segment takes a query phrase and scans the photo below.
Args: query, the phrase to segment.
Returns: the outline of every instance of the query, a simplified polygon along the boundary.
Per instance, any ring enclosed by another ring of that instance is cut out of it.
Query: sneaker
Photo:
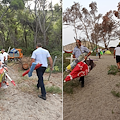
[[[38,97],[44,100],[46,100],[46,96],[38,95]]]

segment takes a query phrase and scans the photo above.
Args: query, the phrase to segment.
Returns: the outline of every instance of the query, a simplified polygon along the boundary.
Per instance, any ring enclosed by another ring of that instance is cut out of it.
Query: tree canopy
[[[89,4],[90,10],[86,9],[86,8],[81,6],[80,3],[78,3],[74,2],[74,3],[71,7],[66,9],[63,13],[63,21],[64,25],[73,26],[73,30],[75,31],[75,38],[79,38],[83,40],[89,41],[91,43],[91,47],[92,49],[96,46],[92,46],[95,45],[97,46],[100,42],[104,43],[105,48],[108,48],[110,41],[118,39],[119,36],[120,38],[119,30],[119,22],[115,19],[114,14],[118,19],[120,15],[119,16],[120,7],[120,3],[118,3],[118,11],[112,11],[112,10],[105,12],[107,13],[103,16],[102,14],[98,13],[97,7],[97,3],[96,2],[92,2]],[[78,32],[81,33],[79,37],[78,35]]]
[[[41,42],[44,48],[47,48],[54,56],[54,50],[57,50],[57,55],[58,53],[60,57],[62,54],[62,36],[61,38],[62,32],[62,26],[61,28],[62,22],[62,14],[61,5],[56,4],[55,6],[51,6],[51,9],[48,9],[49,4],[48,6],[46,3],[41,3],[40,1],[36,0],[36,8],[34,9],[30,9],[30,7],[25,5],[26,4],[28,0],[2,0],[2,3],[0,3],[0,45],[1,43],[0,49],[4,48],[8,50],[9,46],[16,48],[21,48],[23,51],[24,55],[30,55],[35,48],[35,46],[37,42]],[[46,5],[46,9],[41,9],[42,5],[43,6]],[[38,4],[39,1],[39,6]],[[45,32],[45,36],[44,34]]]

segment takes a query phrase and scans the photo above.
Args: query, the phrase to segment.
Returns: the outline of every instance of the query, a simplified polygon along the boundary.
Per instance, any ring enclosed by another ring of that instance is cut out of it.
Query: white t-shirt
[[[9,54],[5,52],[4,51],[3,55],[6,59],[4,60],[8,60],[8,56]]]
[[[42,64],[43,67],[48,67],[47,58],[50,57],[49,51],[40,47],[38,48],[34,51],[33,52],[31,58],[35,59],[35,63],[39,63]]]
[[[115,50],[116,50],[115,55],[120,56],[120,47],[116,47]]]
[[[3,64],[4,62],[4,57],[2,53],[0,53],[0,60]]]
[[[99,52],[103,50],[102,49],[98,49],[98,53],[101,53]]]

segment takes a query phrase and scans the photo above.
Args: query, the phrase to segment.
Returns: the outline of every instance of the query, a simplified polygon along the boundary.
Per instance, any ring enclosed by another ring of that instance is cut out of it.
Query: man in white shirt
[[[49,60],[50,66],[51,71],[52,69],[53,61],[48,50],[42,48],[42,47],[41,43],[38,43],[36,47],[36,50],[34,50],[31,57],[31,61],[30,65],[32,65],[33,61],[34,62],[38,64],[39,63],[43,65],[37,69],[36,70],[38,78],[38,82],[37,86],[38,90],[40,86],[41,88],[41,95],[38,95],[38,97],[43,98],[41,99],[46,100],[46,91],[44,85],[43,79],[43,75],[45,71],[48,66],[47,59]]]
[[[2,49],[1,51],[4,57],[4,63],[7,65],[8,58],[9,54],[5,52],[5,49]]]
[[[119,70],[120,72],[120,42],[119,44],[114,50],[114,59],[115,57],[116,55],[116,62]]]
[[[4,57],[2,53],[0,53],[0,60],[3,64],[4,62]]]

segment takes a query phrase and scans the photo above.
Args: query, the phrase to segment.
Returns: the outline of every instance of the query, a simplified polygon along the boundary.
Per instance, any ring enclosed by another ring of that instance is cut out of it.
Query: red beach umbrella
[[[71,71],[69,75],[67,75],[67,76],[64,80],[64,82],[66,82],[78,77],[86,76],[87,75],[89,71],[88,66],[85,62],[78,62],[74,69],[73,68],[72,73]]]

